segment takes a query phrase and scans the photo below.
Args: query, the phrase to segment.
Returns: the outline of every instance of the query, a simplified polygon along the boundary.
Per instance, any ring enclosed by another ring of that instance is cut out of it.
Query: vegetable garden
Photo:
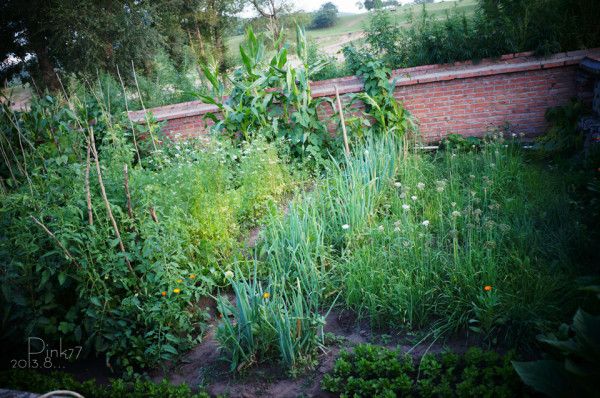
[[[546,151],[552,135],[537,143],[525,143],[518,132],[495,130],[480,138],[447,137],[437,151],[424,151],[414,119],[394,97],[390,71],[374,59],[359,68],[366,90],[351,97],[343,111],[349,116],[357,102],[365,104],[365,118],[350,117],[347,124],[350,153],[345,152],[341,134],[328,131],[332,120],[320,120],[309,86],[310,77],[326,65],[324,61],[310,62],[304,32],[298,27],[296,49],[300,67],[288,65],[286,45],[268,59],[261,39],[249,30],[240,49],[243,65],[227,77],[205,64],[201,67],[213,90],[200,98],[219,107],[223,116],[210,115],[215,123],[211,140],[170,141],[150,114],[144,124],[132,125],[125,112],[111,112],[110,103],[128,98],[96,87],[65,92],[61,97],[45,95],[34,100],[29,111],[16,112],[3,103],[0,142],[0,265],[2,319],[0,334],[18,355],[32,336],[82,347],[83,355],[100,360],[118,380],[109,385],[82,384],[65,374],[47,377],[47,371],[15,369],[1,373],[2,387],[39,391],[62,388],[84,391],[90,396],[179,396],[204,392],[211,382],[179,387],[143,381],[160,369],[168,375],[193,347],[204,344],[213,334],[227,377],[236,378],[277,363],[283,378],[303,378],[320,368],[324,357],[342,349],[338,360],[318,376],[323,390],[343,396],[512,396],[548,392],[545,375],[559,375],[566,392],[575,385],[583,395],[593,393],[588,383],[598,371],[598,291],[598,155],[583,156],[577,139],[563,140],[569,146]],[[349,313],[353,324],[369,330],[372,345],[354,344],[350,338],[326,331],[333,314]],[[446,342],[459,336],[475,348],[448,353]],[[561,352],[537,363],[546,343]],[[561,120],[562,134],[578,135],[572,122]],[[411,348],[401,352],[390,349],[389,341],[409,343]]]

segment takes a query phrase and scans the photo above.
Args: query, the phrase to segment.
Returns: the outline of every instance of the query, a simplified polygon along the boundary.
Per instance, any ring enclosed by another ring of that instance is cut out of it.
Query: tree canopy
[[[316,11],[313,18],[311,28],[324,28],[334,26],[337,21],[338,13],[338,9],[336,5],[331,2],[327,2],[320,7],[318,11]]]
[[[143,73],[153,69],[152,61],[159,52],[166,52],[176,67],[181,63],[187,49],[191,47],[202,55],[209,45],[213,56],[221,63],[224,52],[223,33],[226,29],[228,19],[241,10],[244,0],[155,0],[151,1],[111,0],[72,0],[67,2],[58,0],[4,0],[0,5],[0,61],[4,62],[0,70],[0,78],[7,79],[24,68],[29,72],[40,77],[45,86],[51,89],[58,89],[55,68],[65,72],[93,76],[99,69],[115,74],[117,66],[123,70],[130,70],[132,61]]]

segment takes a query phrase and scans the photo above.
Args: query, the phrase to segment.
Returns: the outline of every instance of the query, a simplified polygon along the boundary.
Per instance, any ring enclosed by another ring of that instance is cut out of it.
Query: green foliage
[[[369,24],[366,30],[366,42],[368,47],[375,52],[367,52],[371,58],[375,57],[389,66],[394,65],[402,65],[406,64],[405,55],[400,53],[402,47],[398,45],[402,35],[402,31],[393,21],[388,11],[377,10],[369,18]]]
[[[5,315],[1,330],[3,339],[19,343],[26,335],[84,345],[85,352],[105,353],[109,364],[131,373],[172,359],[198,341],[202,333],[206,314],[193,306],[223,281],[223,267],[239,256],[243,235],[286,193],[289,177],[273,147],[259,140],[241,149],[218,143],[209,146],[195,142],[164,143],[134,163],[135,151],[121,118],[83,103],[64,105],[51,96],[33,103],[31,112],[15,114],[4,108],[1,141],[3,149],[14,155],[0,170],[7,188],[0,193],[0,224],[2,228],[0,247],[2,294],[0,301]],[[88,180],[87,173],[86,135],[81,132],[94,131],[99,161],[98,167],[92,150]],[[128,180],[124,174],[124,167],[128,167]]]
[[[541,54],[546,54],[577,49],[597,47],[600,43],[600,30],[592,15],[598,15],[600,11],[598,3],[591,0],[579,0],[575,1],[563,0],[480,0],[476,14],[471,16],[459,11],[458,6],[443,18],[427,13],[425,5],[417,20],[411,17],[408,29],[401,29],[394,20],[391,12],[379,9],[370,15],[365,37],[366,47],[362,50],[346,56],[347,69],[356,70],[356,55],[366,61],[371,56],[378,57],[389,69],[494,57],[509,53],[531,51]]]
[[[577,213],[571,206],[562,177],[528,164],[519,149],[497,135],[482,142],[480,148],[460,153],[445,150],[433,156],[406,151],[401,139],[390,134],[353,147],[354,154],[340,165],[328,164],[326,175],[318,181],[315,190],[296,198],[283,221],[269,220],[264,243],[259,252],[267,264],[282,263],[286,274],[294,275],[305,268],[311,269],[320,291],[330,300],[340,293],[340,301],[376,326],[411,329],[430,327],[438,334],[468,328],[492,342],[519,340],[523,343],[534,334],[561,320],[573,305],[572,274],[577,268],[579,260],[590,261],[582,253],[587,241]]]
[[[117,79],[119,69],[127,85],[134,82],[130,73],[132,62],[147,82],[141,84],[161,83],[159,91],[148,97],[148,104],[166,96],[171,98],[180,91],[187,91],[189,82],[188,72],[196,73],[193,64],[196,58],[206,59],[208,54],[219,63],[221,68],[226,66],[224,36],[233,15],[242,10],[244,2],[237,0],[208,1],[204,0],[175,0],[131,3],[127,1],[97,2],[89,0],[77,0],[66,3],[57,1],[31,1],[26,4],[12,0],[3,2],[0,6],[0,44],[0,59],[12,58],[14,62],[6,63],[8,67],[0,69],[0,80],[19,74],[27,78],[33,77],[52,91],[60,92],[61,86],[54,69],[83,78],[88,82],[94,80],[98,74],[109,74]],[[163,81],[166,73],[172,76],[176,84]]]
[[[570,156],[580,151],[583,147],[583,133],[579,130],[578,125],[579,119],[585,113],[585,108],[582,102],[573,100],[568,105],[555,107],[547,109],[545,117],[550,126],[545,134],[536,139],[535,148],[539,156],[543,158],[565,156]]]
[[[308,46],[308,63],[313,64],[320,63],[325,64],[323,68],[317,72],[311,75],[311,80],[315,81],[324,80],[347,76],[351,74],[346,68],[344,63],[339,62],[334,56],[328,55],[320,51],[318,44],[314,41],[309,41]]]
[[[330,2],[327,2],[320,7],[314,14],[312,21],[311,28],[316,29],[331,27],[335,25],[337,21],[338,13],[338,9],[336,5]]]
[[[357,76],[362,77],[364,84],[364,92],[353,94],[349,105],[350,110],[356,100],[362,101],[365,106],[365,114],[376,121],[374,132],[385,135],[389,134],[404,137],[417,129],[409,112],[398,102],[394,95],[396,84],[396,78],[390,81],[391,71],[384,66],[382,62],[371,59],[367,62],[361,65],[356,72]],[[369,126],[368,118],[358,117],[349,119],[349,124],[357,129],[358,137],[361,138],[365,135],[362,130],[363,126]]]
[[[562,324],[557,333],[540,336],[539,341],[549,348],[549,358],[531,362],[513,362],[514,367],[525,384],[551,397],[586,396],[595,396],[597,392],[597,379],[600,374],[600,316],[587,313],[580,308],[575,315],[571,325]],[[584,288],[600,297],[600,286],[594,285]]]
[[[62,390],[74,391],[86,397],[103,398],[182,398],[206,398],[210,396],[203,392],[193,393],[186,384],[173,385],[164,380],[160,383],[155,383],[141,379],[137,379],[133,381],[126,381],[122,379],[113,379],[109,385],[101,385],[93,380],[79,382],[70,375],[62,372],[53,372],[49,374],[44,374],[29,370],[11,370],[0,372],[0,387],[8,389],[26,391],[43,394],[51,391]]]
[[[312,365],[316,349],[323,345],[323,327],[326,321],[318,313],[319,307],[318,292],[304,290],[299,278],[295,282],[287,280],[285,276],[275,270],[270,273],[268,283],[265,287],[258,281],[255,267],[253,278],[247,281],[239,270],[229,278],[236,298],[235,305],[221,296],[219,300],[219,310],[223,315],[224,319],[217,332],[217,337],[231,364],[231,370],[240,370],[256,363],[277,360],[292,373],[297,371],[300,367]]]
[[[401,355],[398,351],[367,344],[355,346],[353,353],[344,350],[336,361],[333,371],[325,376],[322,383],[323,388],[342,397],[387,397],[406,396],[429,397],[437,396],[454,397],[470,396],[501,397],[526,396],[526,392],[510,364],[511,354],[503,357],[492,351],[483,351],[477,348],[472,348],[462,355],[446,352],[438,355],[426,354],[422,357],[419,365],[415,366],[411,355]]]
[[[237,142],[250,140],[260,133],[270,140],[285,139],[291,147],[291,156],[301,159],[311,159],[316,162],[326,155],[327,150],[336,150],[332,138],[327,130],[327,124],[319,120],[317,109],[320,103],[329,99],[314,100],[311,95],[309,82],[310,76],[322,69],[325,63],[322,59],[309,64],[307,41],[303,30],[297,27],[296,53],[302,63],[300,67],[292,67],[287,61],[287,47],[282,47],[267,64],[264,59],[265,55],[265,47],[263,41],[249,28],[246,35],[246,44],[239,47],[243,65],[231,75],[227,77],[232,86],[231,92],[227,92],[227,83],[219,78],[218,71],[205,65],[200,66],[212,87],[210,95],[199,95],[203,101],[218,106],[222,116],[221,121],[214,115],[207,115],[215,121],[214,130],[224,134]]]
[[[441,143],[440,148],[441,149],[457,153],[462,152],[470,152],[481,148],[483,144],[482,140],[477,137],[465,137],[459,134],[449,134],[444,137]]]

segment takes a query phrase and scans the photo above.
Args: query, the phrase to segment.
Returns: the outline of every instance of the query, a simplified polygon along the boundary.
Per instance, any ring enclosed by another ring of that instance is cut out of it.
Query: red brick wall
[[[484,60],[478,63],[468,62],[443,65],[432,65],[396,70],[392,74],[398,78],[395,95],[416,118],[425,141],[434,142],[451,132],[466,135],[480,135],[491,129],[509,126],[512,132],[533,136],[542,133],[545,128],[544,114],[547,108],[564,104],[576,96],[589,101],[591,86],[578,84],[578,63],[587,55],[599,55],[600,49],[556,54],[544,59],[533,58],[530,53],[510,54],[495,60]],[[204,118],[209,111],[218,114],[218,108],[195,101],[150,109],[155,117],[166,122],[163,131],[174,138],[205,135],[212,121]],[[338,86],[340,94],[362,91],[362,83],[357,77],[348,77],[317,82],[311,86],[313,97],[334,96],[334,86]],[[324,120],[334,112],[329,105],[323,105],[319,111]],[[130,118],[138,123],[144,120],[143,112],[130,112]]]
[[[417,119],[426,141],[435,141],[450,133],[459,133],[465,135],[480,135],[485,132],[509,123],[511,131],[528,135],[535,135],[543,132],[546,126],[544,115],[546,108],[563,104],[576,95],[576,65],[567,67],[535,71],[528,71],[497,75],[398,87],[395,96],[404,103]]]

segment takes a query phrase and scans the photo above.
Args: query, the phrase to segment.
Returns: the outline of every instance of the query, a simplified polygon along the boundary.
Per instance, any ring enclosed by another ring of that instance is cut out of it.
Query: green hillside
[[[307,31],[309,39],[316,41],[323,52],[333,55],[346,44],[350,42],[361,38],[366,24],[368,21],[368,13],[339,16],[337,24],[334,27]],[[455,1],[444,1],[425,5],[426,12],[437,18],[442,18],[450,11],[455,10],[471,14],[475,11],[477,0],[457,0]],[[423,5],[411,4],[398,7],[393,13],[397,23],[404,26],[408,26],[412,17],[414,19],[418,18],[423,12]],[[242,35],[229,37],[227,44],[231,55],[233,56],[238,54],[238,47],[242,39]]]

